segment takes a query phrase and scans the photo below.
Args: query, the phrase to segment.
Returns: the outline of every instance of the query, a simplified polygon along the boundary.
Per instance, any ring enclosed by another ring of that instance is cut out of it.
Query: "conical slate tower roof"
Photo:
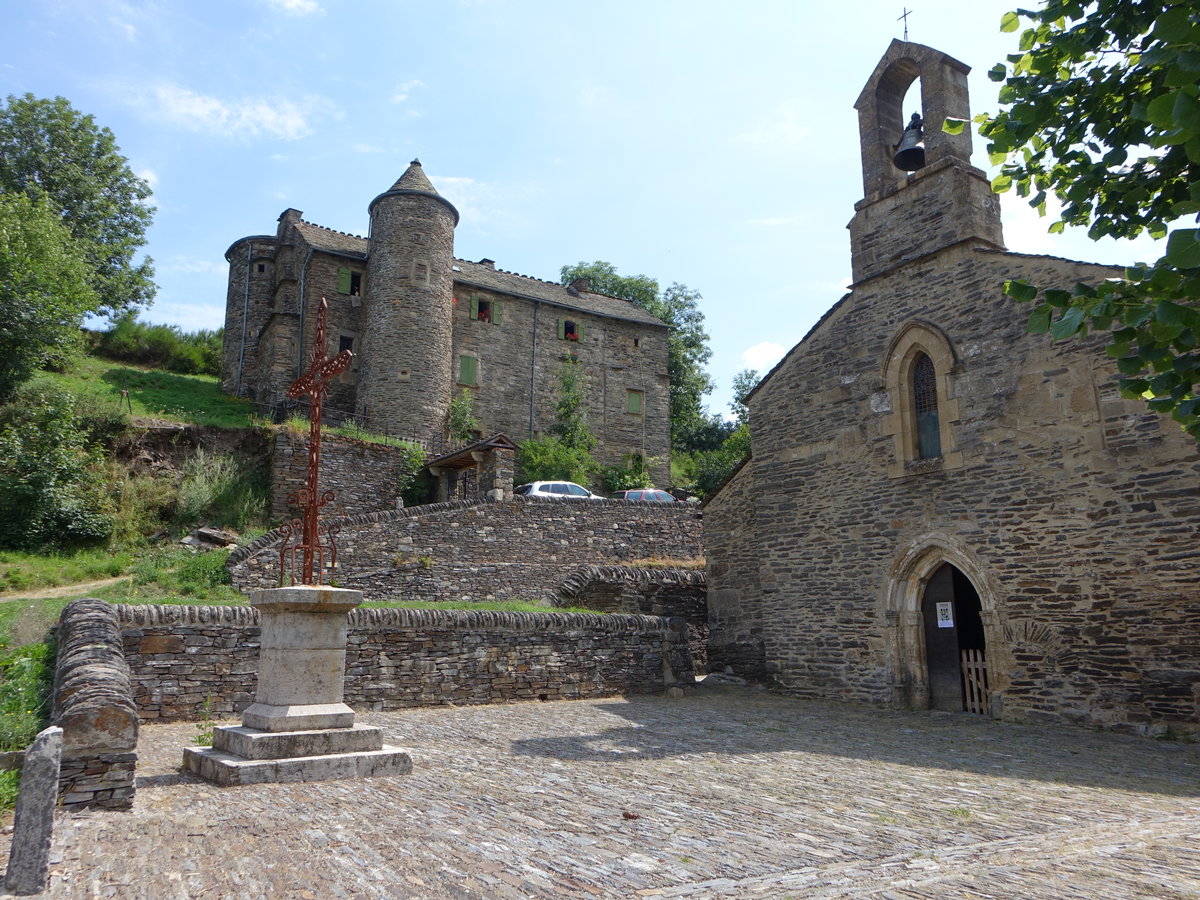
[[[414,159],[403,174],[390,189],[390,191],[405,190],[413,190],[438,195],[437,191],[424,173],[419,159]]]
[[[402,175],[389,190],[376,197],[368,207],[368,212],[381,200],[388,197],[407,195],[423,195],[435,198],[449,208],[454,216],[455,226],[459,220],[459,214],[455,207],[438,193],[424,172],[419,159],[414,159]]]

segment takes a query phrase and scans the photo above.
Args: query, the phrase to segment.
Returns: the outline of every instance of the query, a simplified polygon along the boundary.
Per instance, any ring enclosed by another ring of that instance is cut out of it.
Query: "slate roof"
[[[627,301],[595,293],[573,294],[563,285],[526,276],[470,261],[454,259],[454,280],[458,283],[527,299],[539,300],[561,307],[599,315],[666,327],[662,321],[650,313]],[[366,259],[369,242],[363,237],[333,230],[301,220],[295,227],[305,242],[314,249]]]

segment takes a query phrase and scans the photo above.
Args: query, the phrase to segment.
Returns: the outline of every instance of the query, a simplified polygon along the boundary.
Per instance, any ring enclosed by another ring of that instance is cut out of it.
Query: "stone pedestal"
[[[413,765],[407,751],[384,745],[381,729],[354,724],[354,711],[343,702],[348,612],[362,603],[362,592],[322,586],[297,586],[252,592],[250,603],[260,611],[261,621],[259,676],[255,702],[244,711],[243,726],[214,728],[212,748],[185,748],[184,767],[203,778],[223,785],[289,781],[309,781],[410,773]]]

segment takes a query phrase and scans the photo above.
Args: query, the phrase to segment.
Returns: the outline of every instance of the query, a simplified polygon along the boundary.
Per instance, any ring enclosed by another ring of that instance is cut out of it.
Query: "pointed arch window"
[[[937,373],[933,362],[927,354],[919,352],[912,367],[912,393],[917,435],[917,459],[934,459],[942,456],[937,391]]]

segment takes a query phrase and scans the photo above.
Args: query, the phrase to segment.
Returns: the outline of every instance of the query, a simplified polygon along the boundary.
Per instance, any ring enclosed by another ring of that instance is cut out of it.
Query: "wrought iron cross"
[[[306,487],[288,497],[288,502],[301,508],[301,517],[281,527],[284,535],[280,550],[280,582],[281,586],[290,560],[292,584],[297,584],[296,559],[298,551],[301,557],[300,584],[321,584],[324,576],[326,547],[321,540],[318,519],[318,510],[333,500],[334,491],[319,492],[319,474],[322,403],[330,382],[349,367],[354,354],[347,348],[331,359],[326,356],[325,341],[328,304],[323,297],[318,312],[312,359],[309,369],[292,384],[286,394],[294,400],[306,395],[310,402],[310,430],[308,448]],[[336,526],[327,525],[325,531],[328,539],[329,563],[331,567],[336,564]]]
[[[906,6],[901,8],[903,9],[902,16],[898,17],[897,21],[902,20],[904,21],[904,35],[903,40],[908,43],[908,33],[907,20],[908,16],[912,14],[912,11],[907,10]]]

